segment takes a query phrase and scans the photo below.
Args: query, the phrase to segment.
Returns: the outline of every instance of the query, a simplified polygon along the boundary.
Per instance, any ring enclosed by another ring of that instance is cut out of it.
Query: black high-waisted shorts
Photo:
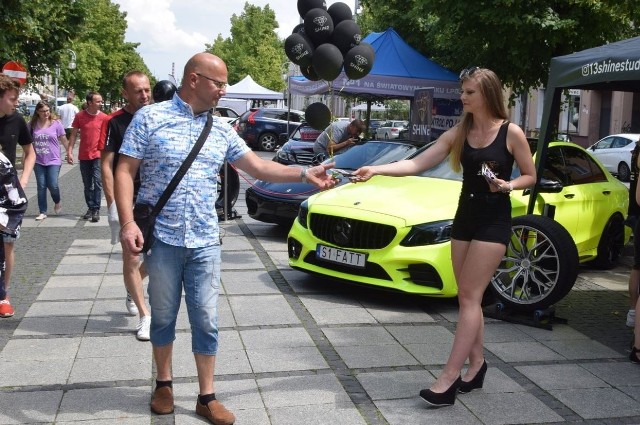
[[[452,227],[452,238],[465,241],[476,240],[501,243],[507,245],[509,241],[512,223],[511,216],[511,204],[509,194],[490,191],[489,193],[461,193],[457,210]]]

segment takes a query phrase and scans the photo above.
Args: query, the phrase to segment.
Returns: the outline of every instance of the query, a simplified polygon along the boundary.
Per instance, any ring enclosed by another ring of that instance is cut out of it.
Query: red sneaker
[[[0,300],[0,317],[5,318],[12,317],[14,314],[14,310],[9,301],[9,300],[8,296],[5,300]]]

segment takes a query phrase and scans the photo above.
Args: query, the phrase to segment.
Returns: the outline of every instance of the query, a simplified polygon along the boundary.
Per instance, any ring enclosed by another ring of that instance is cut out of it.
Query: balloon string
[[[333,137],[333,118],[334,120],[333,111],[333,85],[328,82],[329,90],[329,108],[330,112],[329,135],[329,148],[330,158],[333,159],[334,155],[333,148],[335,144]]]

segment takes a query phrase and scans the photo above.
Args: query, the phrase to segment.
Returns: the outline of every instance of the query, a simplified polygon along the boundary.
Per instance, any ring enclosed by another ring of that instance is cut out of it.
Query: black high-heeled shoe
[[[634,346],[632,346],[631,352],[629,356],[629,360],[634,363],[639,364],[640,364],[640,356],[639,358],[640,349],[638,349]]]
[[[437,407],[442,407],[447,406],[454,405],[458,389],[462,380],[460,376],[456,380],[445,392],[439,393],[434,392],[429,389],[424,389],[420,391],[420,397],[426,402],[432,406]]]
[[[460,394],[464,394],[469,392],[475,389],[479,389],[483,387],[484,380],[487,370],[487,363],[485,359],[481,367],[475,376],[471,381],[466,381],[462,380],[458,390]]]

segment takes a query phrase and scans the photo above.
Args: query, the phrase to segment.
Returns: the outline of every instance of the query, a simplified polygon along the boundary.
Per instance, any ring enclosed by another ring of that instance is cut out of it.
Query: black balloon
[[[332,19],[326,10],[319,8],[313,8],[304,16],[304,26],[306,34],[316,47],[322,44],[330,41],[334,27]]]
[[[353,80],[359,79],[367,75],[372,69],[375,56],[375,52],[372,46],[366,42],[362,42],[348,51],[344,58],[344,70],[347,77]]]
[[[330,16],[331,16],[333,20],[334,26],[337,26],[341,22],[345,20],[353,20],[353,16],[350,7],[346,4],[342,2],[337,2],[328,7],[328,12]]]
[[[325,10],[327,9],[325,0],[298,0],[297,7],[300,17],[304,19],[307,12],[314,8],[320,8]]]
[[[152,93],[153,98],[154,102],[160,102],[172,99],[173,96],[177,90],[177,89],[173,82],[166,80],[161,80],[156,83],[153,88]]]
[[[311,42],[306,37],[299,33],[294,33],[287,37],[284,47],[285,49],[285,53],[289,59],[295,64],[302,66],[306,66],[311,65],[314,50]]]
[[[312,65],[308,65],[310,66],[300,66],[300,71],[302,75],[306,78],[311,81],[318,81],[321,79],[317,74],[315,70]]]
[[[322,131],[330,124],[331,120],[331,113],[329,109],[325,104],[320,102],[310,104],[305,111],[305,121],[313,128],[317,130]]]
[[[294,34],[298,33],[304,36],[306,36],[306,34],[304,28],[304,24],[303,22],[297,25],[296,25],[292,31],[292,34]]]
[[[344,20],[336,25],[332,34],[331,41],[342,53],[344,56],[352,48],[359,44],[361,40],[361,30],[358,24],[352,20]]]
[[[324,80],[331,81],[335,79],[340,73],[343,63],[343,55],[337,47],[330,43],[324,43],[315,49],[312,61],[313,66],[318,76]]]

